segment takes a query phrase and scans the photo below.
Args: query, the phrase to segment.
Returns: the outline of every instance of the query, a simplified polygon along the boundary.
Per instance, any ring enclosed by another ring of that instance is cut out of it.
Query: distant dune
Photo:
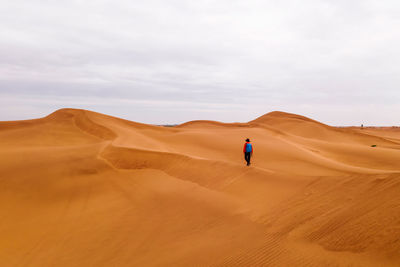
[[[173,127],[155,126],[133,122],[85,110],[61,109],[43,118],[33,120],[0,122],[0,266],[400,266],[400,130],[396,128],[338,128],[329,126],[302,116],[281,112],[272,112],[247,123],[223,123],[211,121],[192,121]],[[252,140],[255,150],[251,168],[245,166],[242,152],[243,140],[248,137]]]

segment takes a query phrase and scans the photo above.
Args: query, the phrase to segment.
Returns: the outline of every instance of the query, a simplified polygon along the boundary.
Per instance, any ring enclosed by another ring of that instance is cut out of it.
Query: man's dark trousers
[[[243,153],[245,154],[245,159],[247,163],[247,165],[250,165],[251,153],[252,152],[247,152]]]

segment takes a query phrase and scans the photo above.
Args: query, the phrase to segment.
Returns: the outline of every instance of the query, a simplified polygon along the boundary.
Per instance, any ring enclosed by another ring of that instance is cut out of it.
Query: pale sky
[[[115,0],[111,1],[63,0],[0,0],[0,120],[27,119],[41,117],[63,107],[83,108],[139,122],[160,124],[177,123],[198,119],[208,119],[229,122],[245,122],[271,111],[278,110],[304,115],[331,125],[400,125],[400,1],[393,0],[291,0],[277,1],[255,0],[202,0],[194,1],[172,0]]]

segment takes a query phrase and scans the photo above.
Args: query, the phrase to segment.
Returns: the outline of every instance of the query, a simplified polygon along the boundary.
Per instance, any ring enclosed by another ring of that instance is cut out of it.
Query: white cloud
[[[229,121],[251,120],[256,116],[276,109],[305,114],[331,124],[358,124],[361,120],[373,124],[398,124],[399,79],[400,41],[400,3],[396,1],[329,1],[325,0],[249,1],[192,1],[174,0],[126,1],[46,1],[0,0],[0,88],[1,120],[40,116],[57,107],[70,106],[88,108],[107,113],[112,109],[106,107],[111,103],[115,106],[112,114],[144,122],[176,122],[199,118]],[[186,107],[187,103],[200,108],[178,112],[176,107]],[[144,109],[148,110],[139,119],[133,115]],[[371,117],[369,105],[374,105],[377,113]],[[119,106],[117,99],[126,99],[135,103],[128,104],[122,101]],[[54,97],[58,98],[57,106],[51,102]],[[14,97],[10,108],[10,95]],[[163,112],[150,112],[151,108]]]

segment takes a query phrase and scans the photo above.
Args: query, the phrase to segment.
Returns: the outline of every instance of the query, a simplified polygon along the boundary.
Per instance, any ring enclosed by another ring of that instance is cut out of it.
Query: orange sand
[[[400,131],[396,128],[334,128],[301,116],[279,112],[270,113],[250,122],[229,124],[207,121],[193,121],[174,127],[161,127],[132,122],[85,110],[63,109],[41,119],[0,123],[0,266],[400,266]],[[243,141],[248,137],[252,139],[255,149],[252,166],[246,168],[242,153]]]

